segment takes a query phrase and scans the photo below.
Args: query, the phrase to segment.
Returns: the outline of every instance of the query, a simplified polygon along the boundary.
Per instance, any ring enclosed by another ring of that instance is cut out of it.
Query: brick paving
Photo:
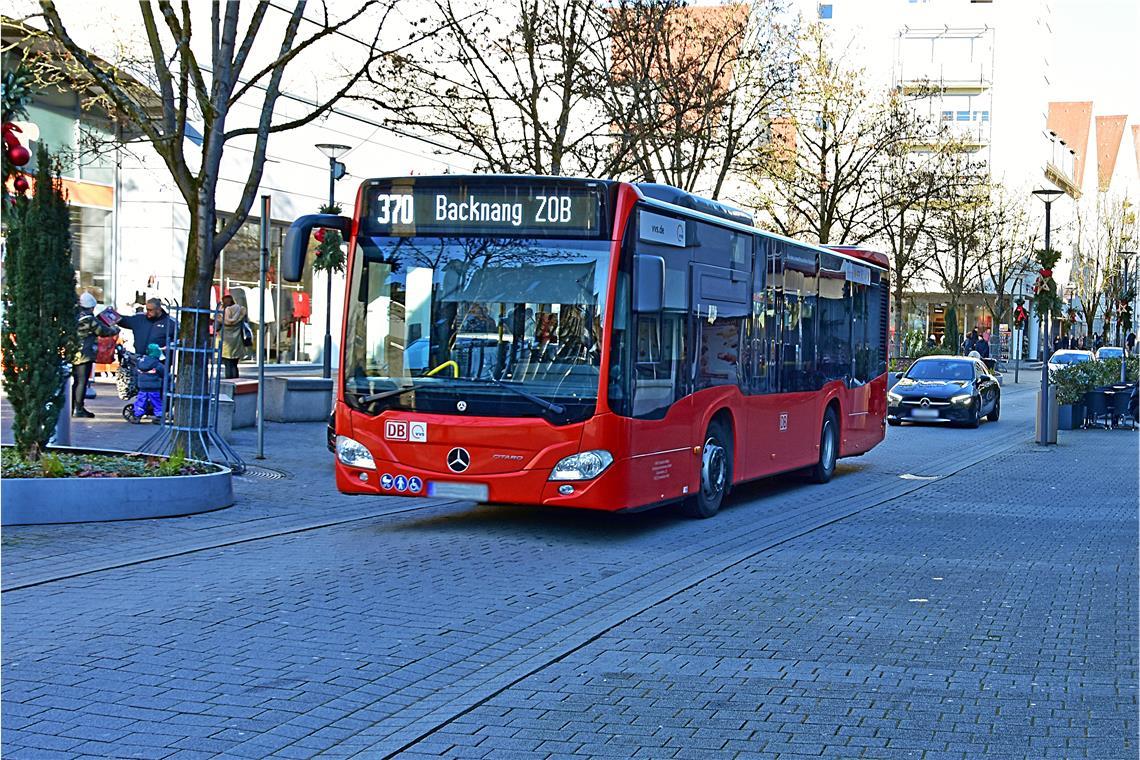
[[[1136,436],[1121,432],[1067,433],[1057,449],[1040,454],[1029,445],[1031,394],[1013,392],[1003,405],[1003,422],[974,431],[903,427],[867,457],[843,463],[833,484],[814,488],[789,477],[745,487],[714,521],[686,521],[667,511],[620,516],[442,503],[396,513],[381,501],[407,506],[411,500],[359,500],[332,494],[320,426],[280,426],[266,440],[289,481],[251,483],[235,509],[180,520],[229,519],[226,535],[255,538],[259,529],[362,504],[358,519],[328,526],[85,575],[4,593],[3,754],[7,757],[265,757],[360,756],[549,757],[871,756],[1135,757]],[[55,556],[34,571],[67,573],[66,546],[74,542],[96,563],[116,554],[142,560],[157,541],[182,541],[193,529],[172,520],[4,530],[4,570],[28,577],[38,554]],[[943,477],[935,481],[901,481],[904,473]],[[1058,489],[1042,500],[1039,479]],[[1105,475],[1084,487],[1092,470]]]

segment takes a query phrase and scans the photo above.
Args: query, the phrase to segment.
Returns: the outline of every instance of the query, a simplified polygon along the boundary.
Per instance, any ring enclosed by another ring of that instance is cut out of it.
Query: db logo
[[[385,438],[391,440],[397,440],[404,441],[408,440],[408,422],[399,420],[390,420],[385,422]]]
[[[788,426],[788,417],[787,413],[781,413],[779,417],[779,431],[786,431]]]

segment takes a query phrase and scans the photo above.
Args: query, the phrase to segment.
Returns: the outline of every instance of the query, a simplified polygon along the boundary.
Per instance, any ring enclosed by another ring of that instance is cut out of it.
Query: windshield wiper
[[[387,398],[398,396],[416,390],[418,386],[412,385],[404,387],[371,394],[357,398],[358,402],[366,404],[375,402]]]
[[[554,414],[560,415],[565,413],[565,407],[533,394],[516,386],[508,384],[497,378],[492,377],[490,378],[462,378],[465,380],[480,383],[489,383],[514,393],[536,404],[542,408]]]

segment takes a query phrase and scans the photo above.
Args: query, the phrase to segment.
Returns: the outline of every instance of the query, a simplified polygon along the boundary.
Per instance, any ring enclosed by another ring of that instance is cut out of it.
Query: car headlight
[[[902,400],[901,396],[892,392],[888,391],[887,398],[888,404],[893,405],[899,405]]]
[[[953,397],[950,399],[952,404],[959,405],[969,405],[973,399],[973,394],[962,394]]]
[[[591,450],[568,456],[559,461],[553,469],[549,481],[576,481],[593,479],[602,473],[613,461],[612,455],[607,450]]]
[[[342,435],[336,435],[336,453],[339,461],[344,465],[364,469],[376,469],[373,457],[365,446],[355,440]]]

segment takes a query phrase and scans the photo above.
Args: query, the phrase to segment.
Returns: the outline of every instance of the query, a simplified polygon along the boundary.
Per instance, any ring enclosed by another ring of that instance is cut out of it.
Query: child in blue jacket
[[[137,365],[138,377],[138,394],[134,403],[133,412],[133,417],[137,420],[146,414],[149,405],[155,424],[160,423],[163,413],[163,390],[166,371],[162,361],[162,351],[159,345],[153,343],[148,345],[146,355],[140,358]]]

